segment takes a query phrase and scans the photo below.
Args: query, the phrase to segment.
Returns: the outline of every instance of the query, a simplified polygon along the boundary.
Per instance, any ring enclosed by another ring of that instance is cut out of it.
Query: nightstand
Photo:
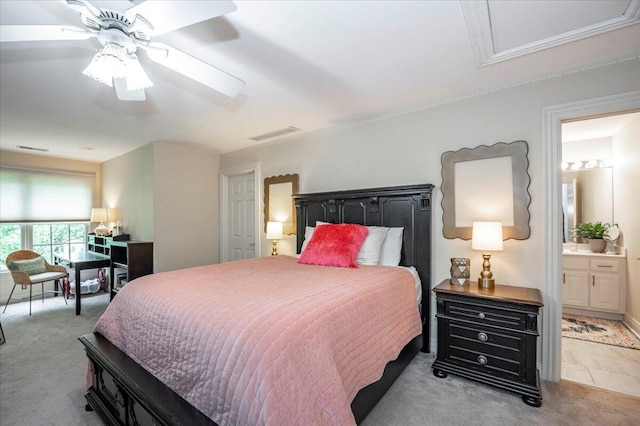
[[[537,354],[537,322],[540,309],[543,305],[541,293],[538,289],[498,285],[491,289],[478,287],[477,283],[472,282],[469,286],[450,285],[448,278],[432,290],[436,293],[438,332],[438,342],[437,357],[432,366],[434,375],[443,378],[449,373],[457,375],[521,394],[524,403],[536,407],[541,406],[542,399],[536,362]]]

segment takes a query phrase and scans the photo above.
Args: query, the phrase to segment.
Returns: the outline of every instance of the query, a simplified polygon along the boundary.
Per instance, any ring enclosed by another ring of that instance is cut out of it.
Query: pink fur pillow
[[[356,260],[358,253],[368,234],[368,230],[365,226],[353,224],[326,224],[321,226],[316,227],[308,244],[299,259],[299,263],[317,265],[357,268]]]

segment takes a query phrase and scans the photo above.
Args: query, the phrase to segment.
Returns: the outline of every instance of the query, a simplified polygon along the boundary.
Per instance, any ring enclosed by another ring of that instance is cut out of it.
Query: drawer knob
[[[484,313],[482,313],[482,312],[478,314],[478,317],[481,319],[485,319],[485,317],[486,317]]]
[[[488,339],[488,335],[482,332],[478,334],[478,339],[483,342],[486,342]]]
[[[484,356],[480,355],[479,357],[478,355],[478,360],[479,364],[484,365],[488,364],[487,363],[487,358]]]

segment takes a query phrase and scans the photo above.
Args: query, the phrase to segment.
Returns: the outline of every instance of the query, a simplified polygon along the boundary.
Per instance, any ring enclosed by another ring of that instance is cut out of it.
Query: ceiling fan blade
[[[114,78],[113,81],[113,85],[118,99],[124,101],[145,101],[146,97],[144,89],[134,90],[127,90],[127,84],[126,79],[120,78]]]
[[[230,0],[207,1],[197,0],[190,0],[187,6],[184,1],[155,0],[148,0],[127,10],[125,14],[130,21],[134,20],[136,15],[141,15],[153,25],[154,29],[151,34],[155,36],[169,32],[173,30],[211,19],[236,10],[236,5]]]
[[[217,68],[163,43],[154,42],[147,45],[141,45],[147,52],[150,59],[166,67],[184,75],[198,82],[224,94],[230,97],[235,97],[245,85],[244,81]]]
[[[92,5],[89,1],[85,0],[66,0],[67,6],[81,13],[88,13],[96,17],[100,15],[100,9]]]
[[[86,0],[66,0],[67,6],[81,14],[81,18],[83,22],[91,28],[98,30],[105,24],[99,17],[101,13],[100,9],[99,9]]]
[[[81,40],[95,37],[96,33],[90,32],[78,27],[62,25],[0,25],[0,42],[34,41],[49,40]]]

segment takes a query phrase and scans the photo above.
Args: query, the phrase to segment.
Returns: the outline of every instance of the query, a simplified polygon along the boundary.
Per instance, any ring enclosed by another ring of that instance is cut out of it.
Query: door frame
[[[640,108],[640,90],[626,93],[574,102],[543,108],[543,132],[544,202],[544,281],[543,290],[545,301],[542,318],[542,364],[541,375],[543,379],[558,382],[561,377],[561,331],[562,295],[561,276],[562,272],[561,211],[561,144],[562,140],[561,125],[563,121],[622,113]]]
[[[242,175],[254,173],[254,193],[256,198],[254,205],[254,216],[255,220],[254,227],[256,253],[256,257],[261,257],[260,237],[260,212],[261,188],[260,163],[249,164],[220,169],[219,173],[220,213],[220,263],[229,261],[229,208],[230,178]]]

